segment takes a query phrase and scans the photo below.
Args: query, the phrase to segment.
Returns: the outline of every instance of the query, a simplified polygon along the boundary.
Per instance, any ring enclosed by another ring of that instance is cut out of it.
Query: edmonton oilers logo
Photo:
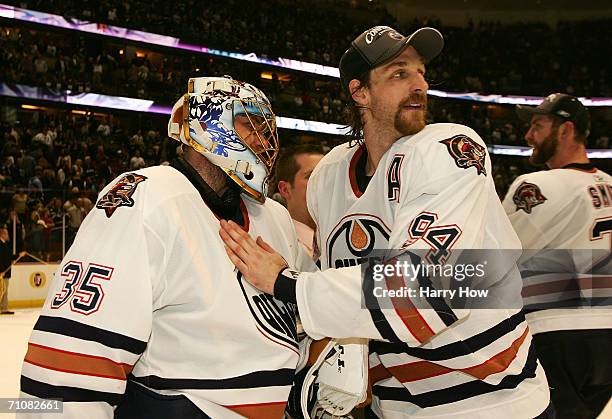
[[[350,266],[355,266],[366,262],[370,253],[374,249],[387,249],[390,234],[390,230],[381,219],[373,215],[367,214],[353,214],[345,216],[331,232],[326,243],[327,263],[329,267],[338,268]]]
[[[298,353],[299,351],[296,323],[296,317],[297,307],[291,303],[285,303],[276,299],[271,295],[262,292],[251,285],[247,281],[243,279],[241,272],[237,271],[237,279],[252,316],[255,320],[258,331],[268,339],[277,344]]]

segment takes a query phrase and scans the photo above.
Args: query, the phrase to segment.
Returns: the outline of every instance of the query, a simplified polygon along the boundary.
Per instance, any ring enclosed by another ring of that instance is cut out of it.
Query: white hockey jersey
[[[533,333],[563,330],[612,328],[612,177],[591,165],[574,164],[561,169],[541,171],[520,176],[512,184],[503,202],[504,207],[526,251],[520,264],[524,282],[523,294],[527,318]]]
[[[281,302],[249,285],[228,259],[219,236],[219,221],[203,200],[197,188],[178,170],[169,166],[157,166],[122,175],[105,188],[97,205],[84,221],[73,244],[56,274],[40,317],[32,333],[22,371],[21,389],[25,396],[64,399],[64,418],[111,418],[116,405],[121,403],[127,379],[159,394],[159,398],[185,396],[208,416],[216,418],[279,418],[283,415],[298,358],[295,306]],[[270,199],[263,205],[243,197],[241,202],[245,227],[253,236],[260,235],[280,252],[290,265],[304,270],[317,269],[297,242],[291,218],[284,207]]]
[[[532,339],[520,307],[520,276],[514,265],[504,284],[519,306],[514,308],[484,309],[451,309],[443,297],[426,298],[427,307],[413,305],[410,298],[395,299],[393,308],[363,308],[361,296],[361,270],[359,266],[373,249],[429,249],[433,251],[459,249],[520,249],[520,243],[501,207],[491,176],[491,165],[484,143],[476,133],[468,127],[452,124],[433,124],[414,135],[399,139],[382,158],[365,191],[360,190],[356,176],[357,167],[365,167],[365,148],[342,145],[335,148],[318,164],[308,183],[308,208],[317,225],[317,239],[321,254],[322,272],[299,274],[297,286],[297,299],[304,330],[316,339],[326,336],[337,338],[360,337],[370,338],[370,373],[373,386],[373,410],[383,418],[532,418],[543,412],[549,402],[548,385],[531,344]]]

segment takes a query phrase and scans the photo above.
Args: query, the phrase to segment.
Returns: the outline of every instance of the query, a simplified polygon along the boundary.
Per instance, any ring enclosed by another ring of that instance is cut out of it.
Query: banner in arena
[[[41,306],[46,298],[50,283],[56,270],[60,266],[56,264],[24,263],[18,263],[12,267],[12,276],[9,283],[8,293],[9,307],[13,308]]]
[[[10,85],[0,82],[0,96],[4,96],[27,99],[50,101],[83,106],[91,106],[103,108],[171,115],[171,107],[165,105],[157,104],[150,100],[113,96],[91,93],[79,93],[73,94],[69,91],[60,91],[46,88],[21,85]],[[287,117],[277,116],[277,124],[279,128],[335,135],[345,135],[349,128],[344,125]],[[531,148],[519,146],[495,145],[491,144],[487,146],[490,153],[496,155],[531,156]],[[588,158],[598,158],[603,159],[612,158],[612,150],[598,149],[587,149]]]
[[[182,42],[179,38],[126,28],[71,18],[69,20],[62,16],[0,4],[0,17],[24,21],[38,24],[91,33],[154,45],[185,50],[278,67],[325,76],[340,78],[339,69],[335,67],[285,58],[269,58],[258,55],[254,52],[245,53],[225,51]],[[431,89],[427,94],[438,97],[500,104],[523,105],[538,105],[545,97],[527,96],[485,95],[477,93],[454,93]],[[580,97],[581,102],[588,107],[612,106],[612,98],[599,97],[591,98]]]
[[[241,53],[224,51],[182,42],[179,38],[109,25],[86,21],[73,18],[69,20],[62,16],[0,4],[0,17],[68,29],[91,33],[145,43],[152,45],[169,47],[174,48],[258,63],[266,65],[281,67],[326,76],[339,78],[339,68],[279,57],[274,59],[260,56],[254,53]]]

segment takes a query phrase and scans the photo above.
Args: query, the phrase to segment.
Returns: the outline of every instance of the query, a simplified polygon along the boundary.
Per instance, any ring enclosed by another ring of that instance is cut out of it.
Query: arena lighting
[[[85,32],[153,45],[173,48],[247,61],[327,76],[339,78],[339,70],[333,67],[284,58],[270,59],[258,56],[254,53],[247,54],[223,51],[202,46],[185,43],[178,38],[141,31],[76,19],[68,20],[62,16],[24,9],[0,3],[0,17],[33,23]]]
[[[280,81],[287,82],[291,82],[291,76],[285,73],[272,72],[264,70],[260,74],[260,78],[268,80],[273,80],[274,78],[274,74],[276,74],[278,80]]]
[[[495,104],[512,105],[519,105],[517,104],[536,106],[540,104],[545,97],[529,96],[515,96],[493,95],[485,95],[477,93],[451,93],[432,89],[428,90],[428,95],[438,97],[452,99],[465,100]],[[599,97],[591,98],[579,97],[579,99],[586,107],[608,107],[612,106],[612,98]]]
[[[36,87],[21,85],[15,85],[9,86],[4,83],[0,83],[0,96],[4,96],[34,100],[41,100],[83,106],[90,106],[111,109],[171,115],[171,107],[157,104],[150,100],[124,97],[117,97],[92,93],[85,93],[70,95],[65,92]],[[277,124],[279,128],[333,135],[344,135],[348,132],[349,128],[343,125],[287,117],[277,116]],[[496,145],[488,145],[490,154],[521,156],[527,156],[531,155],[531,149],[527,147]],[[612,158],[612,150],[596,149],[588,149],[589,158]],[[73,110],[72,113],[84,112]],[[32,105],[21,105],[22,107]]]
[[[149,45],[162,46],[257,63],[264,65],[274,66],[314,74],[339,78],[339,70],[334,67],[283,58],[271,59],[258,56],[254,53],[241,53],[224,51],[182,42],[179,38],[109,25],[76,19],[68,20],[62,16],[20,8],[0,3],[0,17],[67,29],[90,33],[144,43]],[[453,93],[436,90],[429,90],[429,95],[442,98],[466,100],[486,103],[536,105],[542,101],[545,97],[524,96],[484,95],[476,93]],[[584,105],[589,107],[604,106],[612,106],[612,98],[586,98],[579,98]]]
[[[23,104],[21,106],[22,109],[29,110],[43,110],[44,108],[38,106]]]

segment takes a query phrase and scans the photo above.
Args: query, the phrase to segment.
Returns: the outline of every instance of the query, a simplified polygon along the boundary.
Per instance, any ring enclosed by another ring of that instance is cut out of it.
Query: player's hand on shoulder
[[[228,221],[222,220],[219,233],[225,245],[225,250],[233,264],[239,269],[245,279],[252,285],[264,292],[273,295],[274,293],[274,285],[278,275],[288,265],[284,258],[259,236],[255,241],[242,228],[232,221]]]

